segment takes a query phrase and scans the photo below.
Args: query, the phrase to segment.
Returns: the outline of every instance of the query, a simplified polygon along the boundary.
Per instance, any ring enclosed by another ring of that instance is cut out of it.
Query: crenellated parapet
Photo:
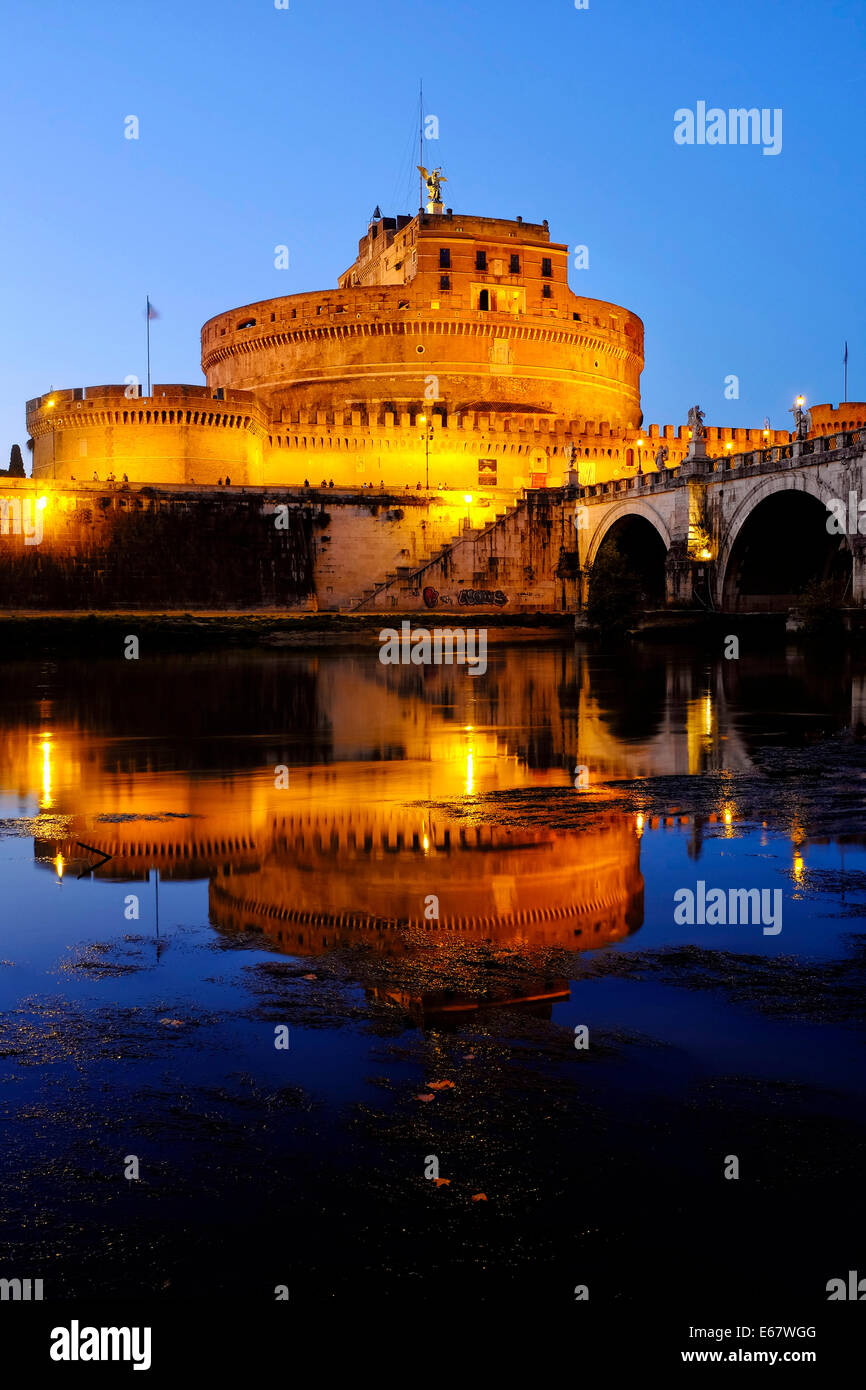
[[[27,402],[27,426],[33,441],[33,476],[37,478],[104,481],[126,477],[133,482],[156,483],[214,482],[228,473],[236,482],[260,482],[269,421],[252,392],[230,390],[217,393],[205,386],[155,385],[149,397],[138,395],[139,386],[106,385],[50,392]]]

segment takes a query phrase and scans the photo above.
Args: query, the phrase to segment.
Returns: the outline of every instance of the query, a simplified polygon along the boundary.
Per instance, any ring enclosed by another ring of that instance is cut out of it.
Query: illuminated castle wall
[[[33,473],[38,479],[120,481],[127,474],[131,484],[188,484],[295,485],[333,479],[338,487],[426,485],[428,457],[430,487],[512,496],[521,488],[559,485],[567,481],[567,447],[575,446],[581,483],[599,482],[652,469],[660,441],[667,443],[669,468],[681,461],[689,442],[686,428],[643,426],[639,382],[644,363],[643,324],[634,313],[614,303],[578,296],[567,287],[568,247],[550,240],[548,225],[443,212],[371,221],[353,264],[339,278],[338,289],[271,298],[218,314],[202,327],[200,356],[207,386],[155,385],[149,398],[135,397],[136,388],[105,386],[51,392],[27,402],[27,422],[33,441]],[[714,452],[788,442],[788,431],[709,429],[709,446]]]

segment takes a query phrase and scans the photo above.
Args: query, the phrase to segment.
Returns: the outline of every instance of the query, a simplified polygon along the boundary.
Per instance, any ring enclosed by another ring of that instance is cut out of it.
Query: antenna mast
[[[420,79],[419,102],[419,166],[423,166],[424,162],[423,143],[423,78]],[[419,210],[423,210],[424,200],[424,179],[419,168]]]

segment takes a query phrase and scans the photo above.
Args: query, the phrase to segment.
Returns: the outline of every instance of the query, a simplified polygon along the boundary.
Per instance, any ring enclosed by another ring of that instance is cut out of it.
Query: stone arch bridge
[[[645,609],[696,607],[719,612],[788,612],[811,580],[829,581],[840,606],[850,607],[866,601],[866,428],[718,458],[687,458],[676,468],[593,485],[529,491],[505,516],[477,531],[464,524],[463,533],[419,564],[399,571],[372,594],[365,595],[365,606],[403,609],[467,602],[481,611],[493,610],[486,597],[514,611],[582,612],[594,569],[601,556],[614,545],[640,579]],[[858,530],[858,505],[863,501],[863,535]]]

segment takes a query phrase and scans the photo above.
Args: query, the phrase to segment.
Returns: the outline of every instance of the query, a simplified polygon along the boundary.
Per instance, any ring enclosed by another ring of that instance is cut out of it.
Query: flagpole
[[[151,374],[150,351],[150,303],[149,295],[146,299],[146,330],[147,352],[147,397],[150,398],[151,392]]]
[[[847,402],[847,389],[848,367],[848,345],[846,339],[844,348],[843,361],[843,402]]]

